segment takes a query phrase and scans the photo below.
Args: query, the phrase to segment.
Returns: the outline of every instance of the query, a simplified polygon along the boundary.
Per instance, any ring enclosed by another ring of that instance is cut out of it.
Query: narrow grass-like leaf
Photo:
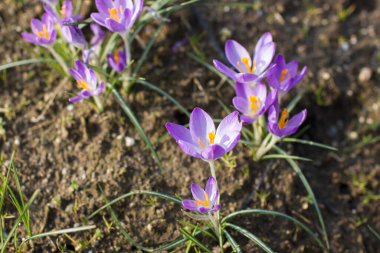
[[[177,204],[181,204],[181,200],[178,199],[161,193],[150,191],[140,190],[142,191],[133,191],[120,196],[109,202],[105,205],[104,205],[95,211],[90,215],[86,218],[89,219],[91,219],[92,218],[100,212],[109,206],[110,206],[126,198],[130,197],[134,195],[145,195],[157,197],[159,198],[173,202]]]
[[[373,235],[380,241],[380,234],[374,229],[369,225],[367,225],[368,228]]]
[[[291,112],[302,98],[303,97],[303,93],[299,94],[297,94],[291,101],[288,105],[287,108],[288,112]]]
[[[20,245],[20,247],[25,243],[28,241],[49,236],[64,234],[70,233],[74,233],[82,231],[90,230],[96,228],[96,226],[94,225],[90,225],[88,226],[84,226],[71,228],[59,230],[55,230],[38,234],[31,236],[25,239]]]
[[[312,161],[311,159],[298,156],[289,155],[275,154],[269,154],[267,155],[266,155],[261,158],[262,160],[269,159],[289,159],[305,161],[309,162]]]
[[[1,250],[1,253],[5,252],[6,246],[12,237],[16,230],[19,225],[20,222],[24,214],[29,208],[32,203],[35,199],[39,193],[39,190],[36,190],[33,194],[29,201],[28,201],[24,207],[24,208],[21,214],[16,220],[13,226],[9,232]]]
[[[178,222],[184,226],[190,226],[188,227],[195,229],[196,227],[198,231],[205,234],[206,235],[218,242],[218,239],[213,233],[209,232],[210,228],[208,227],[202,228],[197,225],[195,225],[190,222],[182,221],[180,221]]]
[[[113,33],[109,39],[108,40],[105,47],[102,47],[103,50],[99,53],[100,57],[99,61],[103,63],[106,57],[108,52],[109,52],[114,48],[116,43],[116,38],[120,35],[117,33]]]
[[[189,111],[177,100],[169,94],[160,88],[146,81],[142,80],[139,80],[136,82],[162,95],[172,102],[173,104],[177,106],[179,110],[183,112],[185,115],[189,117],[190,115]]]
[[[247,230],[243,228],[233,224],[229,223],[224,223],[225,226],[233,229],[240,233],[252,241],[267,253],[274,253],[274,251],[261,240],[256,236]]]
[[[198,240],[192,235],[187,231],[185,229],[179,228],[179,231],[190,241],[206,252],[211,253],[213,252],[209,249]]]
[[[22,60],[13,62],[6,64],[0,66],[0,71],[11,68],[24,65],[40,63],[53,62],[55,61],[52,59],[25,59],[27,60]]]
[[[222,223],[234,217],[242,215],[263,215],[276,216],[281,217],[287,219],[295,224],[299,226],[309,234],[316,242],[321,248],[325,250],[325,246],[315,233],[306,225],[293,217],[283,213],[275,211],[262,209],[246,209],[248,210],[243,210],[234,212],[226,216],[222,219]]]
[[[329,250],[329,243],[326,229],[324,221],[317,201],[315,197],[314,193],[311,187],[303,173],[299,167],[295,162],[294,160],[287,158],[286,160],[299,177],[313,203],[312,203],[316,211],[322,231],[326,246]],[[284,155],[288,155],[286,152],[277,146],[274,146],[274,149],[279,153]]]
[[[133,112],[127,104],[120,95],[117,90],[112,87],[114,86],[109,85],[108,86],[111,90],[117,101],[132,123],[138,132],[141,137],[144,141],[151,152],[156,161],[157,164],[162,172],[163,171],[163,167],[160,160],[158,155],[155,150],[151,142],[145,133],[145,132],[137,118]]]
[[[241,251],[240,246],[229,233],[225,230],[224,229],[224,233],[227,239],[231,245],[234,253],[242,253],[242,249]]]
[[[303,144],[313,146],[322,148],[334,151],[338,151],[338,149],[334,147],[329,145],[323,144],[316,142],[305,140],[294,138],[285,138],[281,140],[285,142],[290,142]]]

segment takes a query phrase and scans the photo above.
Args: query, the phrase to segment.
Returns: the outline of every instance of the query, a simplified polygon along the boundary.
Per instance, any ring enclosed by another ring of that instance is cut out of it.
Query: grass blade
[[[40,59],[36,58],[38,59],[30,59],[22,60],[14,62],[13,62],[6,64],[0,66],[0,71],[7,69],[12,68],[19,66],[31,64],[38,63],[55,62],[53,59]]]
[[[20,245],[20,247],[25,243],[30,240],[50,236],[63,234],[72,233],[93,229],[97,227],[94,225],[90,225],[88,226],[84,226],[72,228],[65,229],[59,230],[55,230],[38,234],[31,236],[25,239]]]
[[[181,201],[178,199],[161,193],[150,191],[140,190],[142,191],[133,191],[120,196],[104,205],[87,217],[87,219],[91,219],[92,218],[97,214],[109,206],[110,206],[126,198],[130,197],[134,195],[147,195],[156,197],[167,200],[173,202],[177,204],[181,204]]]
[[[139,80],[136,82],[162,95],[172,102],[173,104],[177,106],[180,111],[181,111],[189,117],[190,115],[189,111],[183,106],[182,107],[181,103],[174,98],[169,94],[160,88],[146,81],[142,80]]]
[[[233,251],[234,252],[238,253],[242,253],[242,250],[240,249],[240,245],[237,244],[237,243],[231,235],[225,230],[224,229],[224,233],[227,239],[230,243],[232,247]]]
[[[36,190],[33,194],[29,201],[27,203],[24,207],[24,208],[20,216],[18,217],[8,235],[3,245],[2,246],[1,253],[4,253],[6,248],[6,246],[12,237],[16,230],[24,214],[29,208],[32,203],[35,199],[39,193],[39,190]]]
[[[304,140],[295,138],[285,138],[281,141],[288,142],[299,143],[312,146],[318,147],[334,151],[338,151],[338,149],[332,146],[311,141]]]
[[[179,230],[187,240],[191,241],[193,243],[206,252],[211,253],[213,252],[205,246],[192,235],[187,231],[185,229],[179,228]]]
[[[380,234],[374,229],[369,225],[367,225],[368,228],[373,235],[380,241]]]
[[[225,223],[224,225],[233,229],[240,233],[252,241],[267,253],[273,253],[275,252],[262,241],[256,236],[247,230],[243,228],[233,224],[229,223]]]
[[[156,160],[156,162],[162,172],[163,171],[163,167],[160,160],[158,155],[155,150],[152,144],[146,134],[140,123],[130,108],[120,95],[116,89],[114,89],[110,84],[109,86],[110,88],[117,101],[132,123],[138,132],[141,137],[145,142],[147,146],[150,150],[153,156]]]
[[[264,159],[289,159],[305,161],[309,162],[313,160],[306,158],[298,156],[289,155],[277,154],[269,154],[264,156],[260,159],[266,160]]]
[[[322,230],[323,236],[327,247],[329,250],[329,243],[326,229],[324,221],[319,207],[313,191],[311,187],[306,178],[297,164],[292,159],[288,158],[285,159],[296,173],[302,182],[307,192],[313,203],[312,203],[316,211]],[[274,149],[279,153],[284,155],[288,155],[285,151],[280,148],[274,145]]]
[[[232,213],[223,218],[222,223],[236,216],[243,215],[252,215],[250,214],[257,215],[265,215],[276,216],[281,217],[287,219],[295,224],[299,226],[309,234],[316,242],[319,246],[325,250],[325,247],[321,240],[316,236],[310,228],[303,223],[296,219],[290,216],[280,212],[270,210],[260,209],[246,209],[248,210],[243,210]]]

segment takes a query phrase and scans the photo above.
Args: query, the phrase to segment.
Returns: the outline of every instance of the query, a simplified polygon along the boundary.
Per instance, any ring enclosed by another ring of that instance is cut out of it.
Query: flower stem
[[[46,47],[53,56],[55,59],[59,64],[63,70],[68,76],[69,74],[69,70],[66,64],[61,56],[56,52],[52,46],[46,46]]]
[[[131,53],[129,41],[128,36],[129,31],[122,33],[120,35],[124,43],[124,47],[126,52],[126,58],[127,68],[131,61]],[[130,71],[129,67],[125,72],[124,77],[123,88],[128,92],[132,85],[131,84],[129,78],[131,74]]]
[[[222,229],[220,225],[220,214],[219,210],[214,213],[214,217],[212,219],[210,216],[210,219],[213,224],[215,228],[215,232],[217,236],[219,239],[219,244],[221,253],[223,253],[223,246]],[[219,190],[218,185],[216,178],[215,168],[215,164],[214,160],[209,160],[210,169],[212,177],[215,179],[217,189]],[[220,194],[219,192],[218,197],[216,203],[216,205],[219,205],[220,201]]]
[[[99,112],[102,112],[104,109],[102,102],[98,96],[93,96],[95,102],[97,107],[98,107]]]
[[[272,134],[270,134],[270,142],[269,139],[265,139],[259,148],[256,153],[256,159],[258,160],[270,150],[277,142],[280,138]],[[268,142],[269,140],[269,144]]]

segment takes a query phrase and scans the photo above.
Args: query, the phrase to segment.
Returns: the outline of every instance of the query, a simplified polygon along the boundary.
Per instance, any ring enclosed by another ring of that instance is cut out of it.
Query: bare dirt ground
[[[311,158],[313,162],[301,162],[300,166],[311,184],[318,200],[325,220],[331,244],[331,252],[375,253],[380,251],[380,243],[368,230],[367,223],[380,232],[380,145],[378,141],[380,106],[380,1],[277,1],[255,1],[253,7],[216,5],[202,4],[185,11],[177,12],[165,26],[141,75],[174,96],[188,109],[199,106],[218,118],[226,115],[217,99],[230,106],[234,91],[227,83],[221,84],[220,78],[189,57],[187,53],[201,50],[209,63],[215,58],[221,59],[225,38],[234,38],[251,50],[261,34],[270,30],[277,44],[277,52],[282,52],[287,59],[295,58],[310,69],[308,77],[287,99],[302,91],[306,93],[297,109],[308,108],[307,127],[301,138],[336,146],[340,151],[334,152],[297,144],[281,143],[290,153]],[[191,182],[204,182],[209,175],[207,163],[187,157],[165,132],[164,124],[168,121],[186,123],[187,119],[174,105],[157,94],[138,86],[126,97],[152,140],[166,170],[162,175],[143,142],[111,96],[107,97],[105,113],[98,114],[86,103],[75,104],[73,109],[67,102],[72,80],[63,80],[46,65],[37,64],[11,69],[0,74],[0,108],[12,108],[8,113],[0,112],[3,125],[0,135],[0,149],[8,159],[15,149],[15,161],[21,177],[24,192],[29,197],[37,188],[42,191],[32,207],[32,225],[35,232],[66,228],[84,222],[85,217],[104,204],[99,185],[103,188],[105,194],[110,200],[133,189],[150,189],[171,195],[190,196],[188,187]],[[254,162],[245,146],[239,145],[235,151],[237,166],[229,169],[222,161],[218,163],[217,172],[222,202],[222,215],[237,210],[247,201],[247,207],[276,210],[292,215],[314,228],[319,226],[314,210],[307,200],[302,184],[286,162],[276,160],[270,161]],[[178,236],[179,220],[187,219],[178,207],[159,201],[153,203],[145,198],[133,198],[116,205],[114,209],[126,228],[140,242],[155,245]],[[20,32],[29,29],[29,20],[42,12],[41,5],[34,1],[3,0],[0,4],[0,64],[18,60],[38,57],[38,49],[21,40]],[[248,217],[234,220],[257,234],[277,252],[321,252],[307,235],[284,220],[265,217]],[[92,239],[95,231],[71,235],[75,241],[87,241],[86,252],[136,252],[114,227],[107,228],[104,221],[111,219],[106,212],[89,221],[100,229],[101,237]],[[57,252],[57,244],[66,244],[69,250],[75,246],[67,237],[60,237],[34,241],[35,252]],[[192,37],[195,42],[187,44],[174,54],[170,48],[184,37]],[[261,252],[242,237],[236,237],[244,246],[244,252]],[[142,50],[136,43],[132,56],[137,58]],[[158,26],[154,24],[143,31],[142,38]],[[126,136],[136,141],[132,146],[126,146]],[[248,198],[251,190],[257,188],[253,198]],[[345,10],[354,8],[346,17]],[[269,194],[268,199],[259,198],[265,194]],[[78,188],[73,187],[76,181]]]

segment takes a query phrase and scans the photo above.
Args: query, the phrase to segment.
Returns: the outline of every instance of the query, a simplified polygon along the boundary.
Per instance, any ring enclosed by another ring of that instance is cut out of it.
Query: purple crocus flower
[[[293,87],[303,79],[307,72],[307,68],[305,65],[302,69],[299,74],[297,74],[298,68],[298,62],[293,60],[287,64],[283,56],[280,53],[276,58],[273,65],[267,73],[267,78],[269,85],[283,93],[286,93]]]
[[[96,0],[96,5],[99,12],[91,14],[91,18],[100,25],[105,27],[111,31],[120,33],[124,33],[128,31],[132,26],[135,22],[140,14],[143,8],[144,0],[134,0],[132,3],[132,0]]]
[[[217,70],[231,78],[236,81],[243,83],[251,82],[256,80],[262,78],[265,73],[265,71],[271,62],[273,58],[275,50],[275,44],[272,40],[272,35],[268,32],[263,34],[256,45],[254,54],[252,59],[248,52],[244,47],[234,40],[228,40],[225,45],[225,50],[226,56],[231,65],[235,68],[238,72],[228,67],[219,61],[214,59],[213,63]]]
[[[43,15],[41,20],[36,19],[32,19],[30,24],[33,34],[31,33],[24,32],[21,34],[23,38],[27,41],[31,43],[38,44],[44,46],[49,45],[55,42],[56,38],[56,31],[55,31],[53,22],[50,16],[47,13],[43,14]]]
[[[168,131],[176,140],[181,149],[188,155],[206,160],[214,160],[219,158],[234,148],[239,141],[242,124],[239,120],[237,111],[231,113],[224,118],[219,125],[216,131],[214,123],[211,117],[205,111],[200,108],[195,108],[190,115],[189,129],[180,125],[172,123],[166,123],[166,128]]]
[[[102,82],[99,86],[98,84],[98,80],[97,80],[95,72],[91,68],[87,68],[87,66],[80,61],[78,60],[76,61],[75,62],[75,69],[71,68],[70,72],[77,82],[78,86],[82,89],[82,91],[77,93],[77,96],[73,97],[69,99],[69,102],[77,102],[81,100],[92,96],[96,96],[103,92],[105,88],[104,82]]]
[[[126,53],[125,49],[120,51],[114,50],[116,51],[112,54],[108,54],[107,56],[108,62],[111,66],[116,72],[120,73],[126,68],[127,64],[127,60]]]
[[[191,190],[194,200],[182,200],[182,204],[184,208],[189,210],[204,213],[212,212],[211,213],[218,211],[221,207],[220,204],[216,204],[218,197],[219,193],[218,192],[216,180],[211,176],[208,180],[206,184],[205,189],[202,189],[198,184],[192,183],[191,186]]]
[[[270,132],[275,135],[281,138],[282,137],[294,134],[305,120],[307,115],[307,110],[305,109],[291,118],[289,120],[289,113],[287,109],[283,109],[280,116],[280,111],[278,101],[276,98],[273,104],[269,109],[268,114],[268,120],[267,127]]]
[[[236,109],[242,113],[240,117],[244,124],[249,124],[257,120],[260,115],[264,114],[267,110],[273,103],[277,96],[277,91],[273,90],[267,95],[267,90],[266,86],[262,83],[258,82],[256,86],[252,87],[246,84],[236,82],[236,97],[234,97],[232,102]]]

